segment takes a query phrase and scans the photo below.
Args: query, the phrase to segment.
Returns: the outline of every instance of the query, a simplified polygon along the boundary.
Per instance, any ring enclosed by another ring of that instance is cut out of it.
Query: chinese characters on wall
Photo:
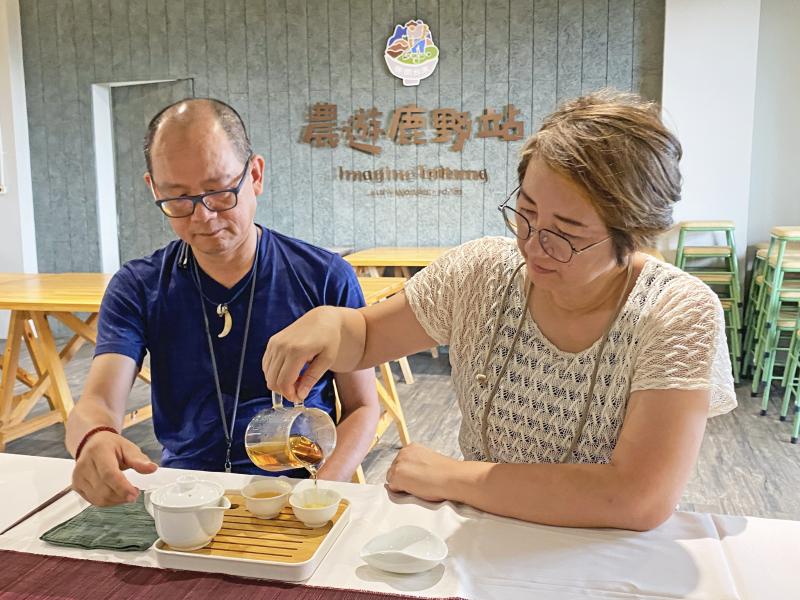
[[[504,141],[515,141],[524,138],[524,123],[519,117],[519,112],[511,103],[499,111],[487,108],[473,120],[469,112],[463,112],[450,108],[437,108],[430,111],[412,104],[399,107],[384,121],[382,112],[373,107],[369,109],[358,108],[340,125],[337,105],[329,103],[316,103],[309,109],[308,122],[304,125],[301,138],[302,142],[318,148],[324,147],[335,148],[342,142],[352,149],[378,156],[382,151],[377,142],[384,137],[399,145],[423,145],[429,143],[450,144],[450,150],[460,152],[475,130],[474,138],[497,138]]]

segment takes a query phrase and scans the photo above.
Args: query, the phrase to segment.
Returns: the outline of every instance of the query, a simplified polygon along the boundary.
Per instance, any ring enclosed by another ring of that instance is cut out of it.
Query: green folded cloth
[[[158,537],[153,519],[145,510],[142,493],[139,497],[135,502],[104,508],[90,506],[74,517],[52,528],[43,534],[39,539],[55,545],[88,549],[102,549],[126,551],[143,551],[149,548]]]

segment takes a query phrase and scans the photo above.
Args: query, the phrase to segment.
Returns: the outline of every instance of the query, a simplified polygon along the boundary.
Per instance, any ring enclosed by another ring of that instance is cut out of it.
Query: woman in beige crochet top
[[[263,364],[267,385],[293,399],[304,396],[325,370],[350,371],[375,365],[440,344],[449,344],[452,377],[462,415],[459,440],[464,460],[456,460],[414,443],[400,451],[387,475],[388,488],[427,499],[459,501],[496,514],[553,525],[646,530],[660,525],[673,511],[697,458],[707,418],[731,410],[736,404],[726,344],[724,316],[716,294],[694,277],[637,251],[671,226],[673,205],[680,197],[680,144],[662,123],[658,106],[631,95],[603,91],[569,102],[548,118],[523,148],[518,170],[519,186],[499,208],[514,238],[483,238],[457,247],[409,280],[403,294],[361,310],[327,307],[316,308],[269,341]]]

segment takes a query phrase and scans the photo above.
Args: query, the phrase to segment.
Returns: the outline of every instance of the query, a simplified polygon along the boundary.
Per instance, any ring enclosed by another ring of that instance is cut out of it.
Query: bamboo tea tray
[[[284,507],[281,513],[272,519],[260,519],[253,516],[245,507],[244,499],[236,493],[226,493],[233,507],[225,512],[222,528],[207,546],[198,550],[186,551],[172,549],[159,539],[153,545],[160,567],[219,573],[266,579],[289,581],[303,581],[311,576],[342,531],[350,518],[350,506],[346,500],[342,500],[338,510],[331,522],[320,528],[309,528],[295,518],[290,506]]]

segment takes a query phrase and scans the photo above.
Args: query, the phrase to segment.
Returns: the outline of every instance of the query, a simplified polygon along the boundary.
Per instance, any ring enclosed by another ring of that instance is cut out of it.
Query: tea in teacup
[[[259,492],[252,495],[251,497],[255,499],[261,499],[274,498],[279,496],[284,495],[285,492],[271,491],[265,491],[263,492]]]
[[[242,489],[242,496],[244,497],[247,510],[257,517],[267,519],[278,515],[288,500],[288,496],[293,487],[287,482],[279,479],[270,478],[253,481]]]
[[[321,527],[333,518],[339,508],[341,495],[333,489],[309,487],[300,491],[296,491],[289,497],[289,502],[296,517],[307,526],[313,528]]]

